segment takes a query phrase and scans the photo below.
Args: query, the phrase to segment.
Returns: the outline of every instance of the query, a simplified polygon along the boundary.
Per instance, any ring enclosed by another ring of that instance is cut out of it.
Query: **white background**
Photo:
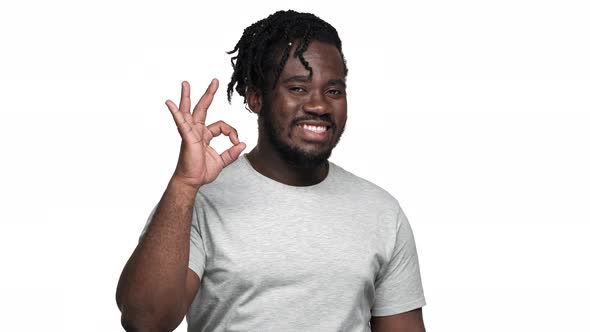
[[[589,299],[590,143],[590,12],[585,1],[413,1],[385,4],[362,1],[351,4],[334,1],[295,1],[291,3],[167,1],[136,2],[14,1],[0,4],[0,138],[2,162],[0,176],[1,329],[5,331],[121,331],[115,299],[116,283],[150,212],[159,199],[175,167],[180,138],[164,102],[169,98],[178,102],[181,80],[189,80],[197,97],[214,76],[221,80],[220,90],[209,113],[208,123],[221,118],[237,128],[249,152],[257,140],[256,117],[244,110],[239,95],[230,106],[224,96],[231,72],[230,59],[224,52],[232,49],[245,27],[277,10],[290,8],[315,13],[338,28],[350,71],[348,79],[349,119],[345,133],[330,160],[386,189],[399,200],[412,224],[417,241],[427,301],[424,316],[428,331],[590,331],[586,317]],[[230,146],[228,138],[213,141],[219,152]]]

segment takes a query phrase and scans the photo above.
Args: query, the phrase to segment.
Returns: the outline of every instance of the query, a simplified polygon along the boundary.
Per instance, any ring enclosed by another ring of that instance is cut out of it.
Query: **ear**
[[[246,98],[247,104],[250,110],[258,115],[262,107],[262,94],[260,90],[254,87],[248,87],[246,91]]]

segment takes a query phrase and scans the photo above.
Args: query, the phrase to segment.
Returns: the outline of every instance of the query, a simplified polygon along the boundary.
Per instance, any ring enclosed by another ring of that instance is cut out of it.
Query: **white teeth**
[[[319,126],[315,126],[304,124],[301,126],[305,129],[310,130],[316,132],[323,132],[327,130],[327,127]]]

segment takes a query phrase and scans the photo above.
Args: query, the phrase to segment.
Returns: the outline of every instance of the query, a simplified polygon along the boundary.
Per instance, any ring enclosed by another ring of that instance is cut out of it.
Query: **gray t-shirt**
[[[196,197],[192,223],[189,266],[201,279],[200,288],[187,314],[188,331],[322,331],[370,331],[370,316],[384,316],[405,312],[425,305],[417,254],[411,228],[396,199],[382,188],[345,170],[330,161],[328,176],[316,185],[301,187],[285,185],[256,172],[243,153],[236,161],[225,168],[214,182],[201,187]],[[155,210],[154,206],[142,234],[146,231]]]

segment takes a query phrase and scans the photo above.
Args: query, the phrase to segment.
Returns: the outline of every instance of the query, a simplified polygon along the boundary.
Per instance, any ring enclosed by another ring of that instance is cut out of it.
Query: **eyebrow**
[[[338,85],[344,88],[346,88],[346,84],[344,80],[340,79],[333,79],[328,81],[328,85]]]
[[[310,81],[308,76],[293,76],[283,80],[283,83],[296,82],[308,82]],[[330,85],[337,85],[346,88],[346,84],[344,80],[340,79],[332,79],[327,82],[329,86]]]

